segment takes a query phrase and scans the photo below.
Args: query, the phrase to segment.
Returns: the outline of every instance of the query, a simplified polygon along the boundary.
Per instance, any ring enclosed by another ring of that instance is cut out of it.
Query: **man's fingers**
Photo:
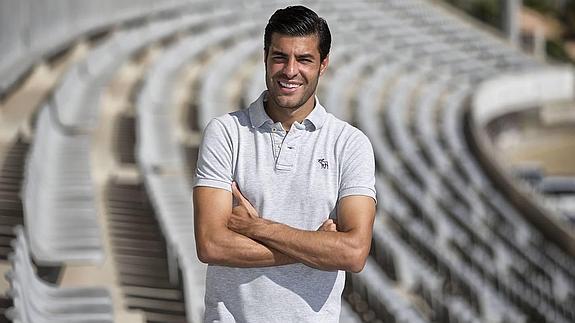
[[[335,232],[337,231],[336,224],[333,219],[332,220],[331,218],[327,220],[323,223],[326,223],[326,231]]]
[[[260,217],[257,211],[253,206],[249,200],[243,196],[238,187],[236,182],[232,182],[232,193],[236,200],[237,200],[238,204],[245,208],[247,212],[250,216],[256,217]]]
[[[239,190],[239,189],[236,182],[232,182],[231,189],[232,187],[232,195],[239,201],[237,202],[241,202],[245,199]]]
[[[336,232],[337,230],[335,222],[331,219],[327,219],[327,220],[322,223],[322,224],[318,229],[318,231],[323,231]]]
[[[317,229],[320,231],[324,231],[327,226],[329,223],[329,219],[325,221],[320,225],[321,226]]]

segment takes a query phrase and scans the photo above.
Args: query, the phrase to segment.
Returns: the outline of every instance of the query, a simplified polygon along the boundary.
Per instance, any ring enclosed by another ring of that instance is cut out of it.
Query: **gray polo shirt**
[[[300,229],[315,231],[328,217],[337,218],[336,207],[339,198],[351,195],[366,195],[375,199],[375,168],[373,150],[367,137],[358,129],[326,112],[317,99],[315,107],[302,124],[295,122],[289,132],[284,131],[280,122],[274,123],[264,110],[266,91],[247,109],[235,112],[213,119],[205,128],[198,159],[195,186],[207,186],[231,191],[231,182],[236,181],[242,193],[252,204],[262,217]],[[344,271],[322,271],[300,264],[289,265],[263,268],[237,268],[209,265],[207,271],[205,303],[206,307],[205,322],[338,322],[345,277]]]

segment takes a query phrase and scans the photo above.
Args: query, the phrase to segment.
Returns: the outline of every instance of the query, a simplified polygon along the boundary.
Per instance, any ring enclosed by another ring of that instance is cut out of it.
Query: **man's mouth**
[[[279,86],[286,89],[294,89],[298,88],[303,84],[295,83],[290,83],[286,82],[278,81]]]

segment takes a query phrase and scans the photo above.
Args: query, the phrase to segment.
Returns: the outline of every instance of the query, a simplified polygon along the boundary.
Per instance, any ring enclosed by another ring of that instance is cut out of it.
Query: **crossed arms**
[[[231,193],[226,190],[201,186],[194,189],[195,233],[198,257],[203,262],[217,265],[237,267],[262,267],[301,263],[320,270],[341,270],[358,272],[363,269],[370,249],[375,210],[375,202],[371,197],[358,195],[347,196],[339,200],[337,226],[331,219],[327,220],[315,231],[301,230],[262,218],[251,204],[241,193],[234,182]],[[238,206],[232,208],[232,196],[239,202]]]

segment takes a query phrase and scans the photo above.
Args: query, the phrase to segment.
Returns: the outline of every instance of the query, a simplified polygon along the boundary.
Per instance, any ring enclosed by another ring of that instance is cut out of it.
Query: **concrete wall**
[[[546,238],[554,242],[568,253],[575,257],[575,234],[557,217],[552,214],[552,210],[546,207],[533,192],[523,189],[519,183],[513,179],[499,159],[485,130],[485,126],[490,122],[506,114],[532,108],[546,103],[570,101],[575,100],[575,71],[569,67],[550,67],[543,69],[498,77],[484,82],[478,87],[471,100],[471,108],[469,115],[468,131],[471,136],[471,145],[479,161],[497,187],[502,190],[512,204],[520,211],[522,215],[542,232]]]

